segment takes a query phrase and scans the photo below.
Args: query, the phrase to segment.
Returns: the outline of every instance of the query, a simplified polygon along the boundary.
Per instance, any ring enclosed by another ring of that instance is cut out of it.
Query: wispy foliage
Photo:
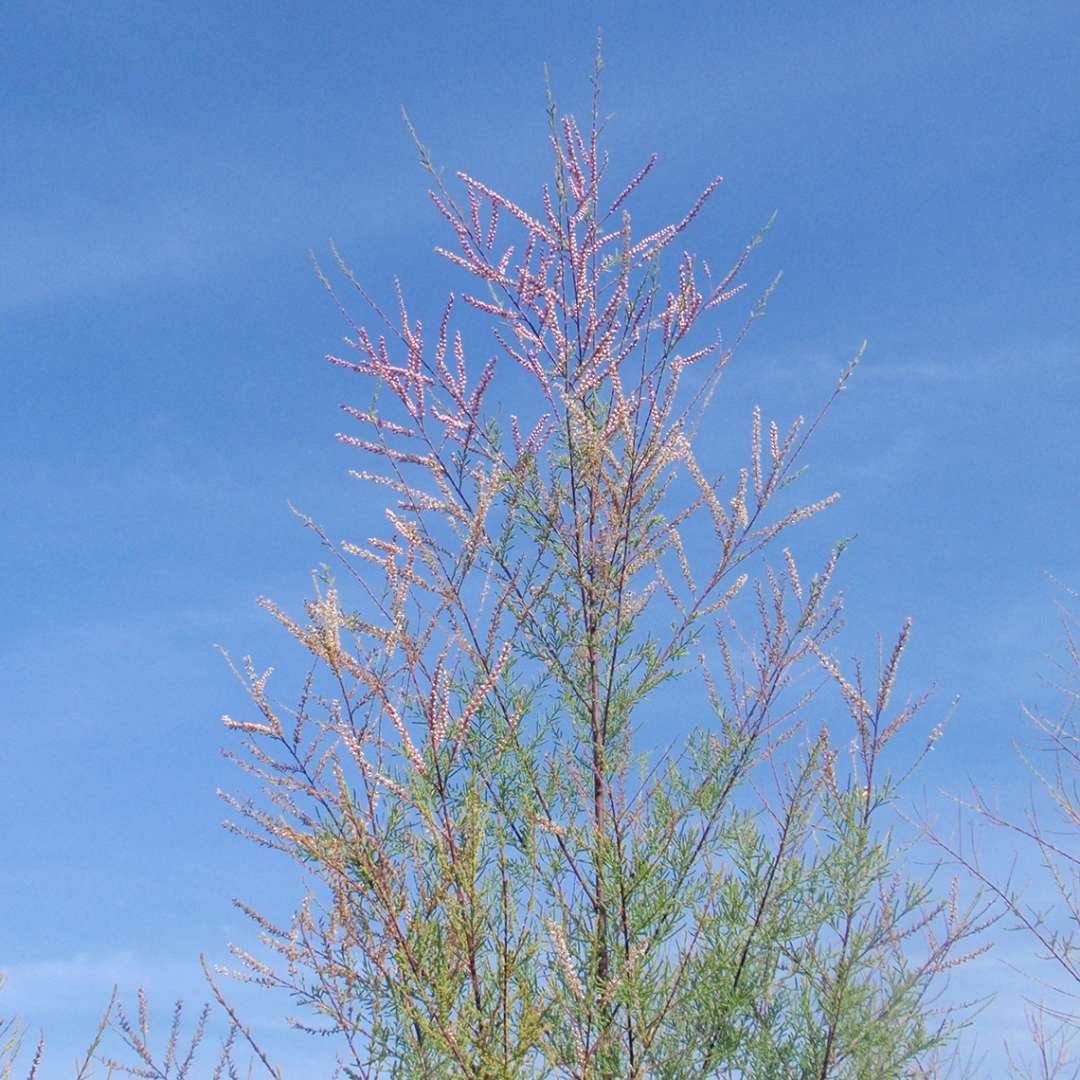
[[[367,312],[359,323],[323,276],[351,327],[346,352],[328,358],[371,391],[368,405],[343,407],[353,425],[338,437],[363,455],[355,474],[385,506],[385,527],[365,542],[335,542],[306,517],[331,554],[301,617],[268,600],[263,605],[311,656],[311,671],[294,708],[277,704],[250,658],[235,667],[253,708],[225,725],[247,739],[234,760],[263,784],[263,801],[228,796],[235,833],[300,861],[314,886],[284,927],[240,900],[270,953],[264,960],[236,947],[240,978],[289,992],[303,1013],[294,1027],[337,1040],[341,1071],[350,1078],[627,1078],[924,1076],[956,1024],[933,996],[983,916],[950,889],[942,896],[897,870],[898,851],[879,819],[896,793],[885,750],[922,703],[891,704],[908,624],[870,687],[857,667],[848,675],[829,651],[841,614],[831,588],[843,544],[807,575],[788,536],[838,498],[826,490],[795,497],[806,442],[849,380],[853,361],[814,420],[781,425],[755,410],[745,423],[745,459],[721,473],[702,451],[701,428],[724,369],[772,290],[735,316],[754,239],[718,275],[680,244],[720,185],[717,177],[668,225],[639,236],[628,211],[657,159],[615,186],[601,144],[598,59],[589,125],[549,109],[552,176],[531,203],[511,199],[462,171],[452,189],[415,139],[448,240],[435,250],[460,282],[430,325],[416,316],[398,282],[389,314],[334,255]],[[816,695],[831,683],[844,707],[831,723],[810,722],[828,707]],[[146,1032],[120,1018],[129,1045],[150,1071]],[[493,405],[495,385],[513,397],[509,415]],[[691,731],[680,749],[669,728]],[[491,337],[473,340],[478,319]]]
[[[0,1080],[11,1080],[14,1065],[19,1055],[25,1034],[24,1026],[18,1018],[0,1019]],[[43,1048],[40,1042],[31,1067],[31,1080],[37,1068]],[[0,973],[0,989],[4,984],[5,976]]]
[[[173,1011],[168,1037],[163,1054],[156,1054],[152,1051],[147,996],[141,986],[137,992],[137,1018],[132,1022],[117,999],[116,987],[103,1014],[97,1031],[81,1060],[74,1062],[73,1080],[89,1080],[100,1075],[95,1066],[102,1066],[109,1080],[115,1075],[148,1078],[152,1080],[188,1080],[208,1073],[194,1069],[199,1049],[204,1041],[211,1006],[203,1006],[185,1050],[181,1038],[183,1019],[183,1002],[177,1001]],[[241,1075],[233,1056],[237,1035],[242,1032],[260,1061],[274,1075],[278,1075],[219,993],[218,1000],[233,1021],[223,1042],[211,1075],[213,1080],[238,1080]],[[0,1037],[12,1033],[0,1050],[0,1080],[11,1080],[21,1044],[21,1031],[13,1021],[0,1027]],[[110,1029],[117,1035],[134,1058],[125,1063],[98,1051]],[[41,1034],[26,1080],[38,1080],[46,1041]],[[245,1076],[250,1080],[255,1058],[251,1058]],[[198,1062],[200,1069],[207,1063],[203,1060]],[[213,987],[213,980],[207,971],[208,979]]]
[[[1056,719],[1030,708],[1024,711],[1039,744],[1029,749],[1014,741],[1014,750],[1033,781],[1031,804],[1020,821],[1003,812],[995,799],[976,786],[962,803],[973,815],[973,822],[1015,839],[1038,854],[1042,888],[995,875],[980,858],[978,844],[966,848],[951,840],[935,835],[936,843],[1000,901],[1014,921],[1038,946],[1039,955],[1061,979],[1048,981],[1051,998],[1033,1002],[1028,1013],[1028,1032],[1035,1051],[1033,1059],[1017,1046],[1006,1048],[1014,1075],[1049,1080],[1076,1080],[1080,1075],[1080,1054],[1076,1051],[1080,1022],[1080,848],[1080,738],[1075,715],[1080,696],[1080,649],[1076,637],[1077,619],[1068,606],[1078,595],[1067,588],[1061,610],[1066,653],[1056,675],[1046,680],[1048,687],[1060,696],[1064,707]],[[1031,900],[1032,891],[1041,898],[1036,903]]]

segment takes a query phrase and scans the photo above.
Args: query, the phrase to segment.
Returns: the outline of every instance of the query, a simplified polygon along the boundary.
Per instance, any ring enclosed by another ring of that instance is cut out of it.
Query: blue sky
[[[661,162],[637,209],[643,227],[679,213],[717,171],[727,178],[689,242],[716,266],[732,257],[777,208],[780,216],[749,271],[758,290],[781,268],[784,281],[728,374],[715,413],[718,449],[728,422],[745,427],[753,402],[782,417],[813,411],[865,336],[871,347],[854,383],[809,451],[813,482],[844,496],[821,525],[829,538],[859,534],[840,575],[849,610],[845,646],[866,656],[910,614],[915,625],[905,679],[940,686],[928,725],[960,694],[955,720],[912,794],[962,788],[968,776],[1014,800],[1025,792],[1008,741],[1024,734],[1019,702],[1054,704],[1037,679],[1060,644],[1049,574],[1080,586],[1075,421],[1080,392],[1078,123],[1074,112],[1080,9],[1067,3],[751,4],[565,4],[73,4],[39,0],[0,9],[6,60],[0,68],[0,358],[3,374],[0,480],[7,508],[0,534],[5,783],[0,791],[5,886],[0,892],[0,1016],[17,1011],[48,1034],[45,1080],[64,1076],[118,980],[125,1001],[143,981],[157,1007],[206,999],[196,956],[226,962],[226,943],[255,941],[229,900],[235,894],[285,915],[300,873],[224,833],[215,788],[237,789],[218,717],[243,705],[214,644],[276,666],[287,697],[302,661],[253,603],[262,594],[295,608],[321,555],[287,509],[289,499],[336,535],[367,536],[378,511],[346,473],[358,460],[336,441],[339,402],[362,396],[346,374],[322,362],[344,329],[309,265],[308,248],[327,258],[331,236],[375,294],[388,298],[393,273],[433,313],[450,280],[431,246],[446,241],[398,110],[404,103],[437,160],[530,200],[548,172],[542,71],[547,61],[561,107],[586,113],[595,27],[604,26],[610,152],[616,175],[632,175],[653,150]],[[1001,960],[1024,952],[1013,938],[966,979],[1001,990],[981,1045],[992,1073],[1001,1030],[1019,1030],[1022,986]],[[317,1048],[276,1039],[273,1021],[289,1004],[237,993],[290,1076]]]

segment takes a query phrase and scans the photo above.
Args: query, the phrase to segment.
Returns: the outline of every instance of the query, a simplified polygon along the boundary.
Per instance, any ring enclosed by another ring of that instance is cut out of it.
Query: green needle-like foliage
[[[727,342],[708,323],[733,308],[752,241],[718,280],[691,254],[677,256],[665,291],[666,257],[720,184],[717,179],[676,223],[637,238],[626,205],[653,162],[611,199],[603,196],[608,168],[595,96],[590,127],[551,111],[552,176],[533,213],[463,172],[461,206],[416,140],[453,245],[436,249],[461,281],[430,336],[397,288],[398,313],[387,316],[337,258],[379,328],[352,323],[348,355],[329,359],[372,385],[372,405],[345,410],[367,431],[339,436],[368,458],[357,477],[387,499],[385,533],[364,545],[323,540],[333,557],[302,620],[265,605],[315,658],[316,677],[290,716],[267,698],[266,679],[248,661],[241,673],[258,715],[226,724],[251,738],[243,766],[266,780],[276,812],[230,800],[247,822],[234,829],[299,858],[319,884],[286,930],[251,912],[286,971],[240,954],[255,979],[290,990],[340,1040],[348,1077],[477,1078],[895,1077],[915,1074],[953,1031],[953,1016],[933,1011],[933,990],[977,916],[897,872],[899,853],[879,822],[895,794],[881,754],[918,707],[889,708],[907,625],[870,691],[828,656],[840,609],[829,589],[842,545],[805,586],[786,536],[837,496],[797,502],[789,490],[808,437],[852,374],[849,367],[816,421],[782,430],[753,412],[745,462],[720,474],[698,459],[699,432],[735,346],[766,303],[763,296]],[[850,753],[839,750],[827,726],[808,721],[822,669],[838,690]],[[465,344],[481,316],[490,325],[479,363]],[[512,392],[512,416],[491,405],[494,384]],[[690,732],[682,751],[650,747]]]

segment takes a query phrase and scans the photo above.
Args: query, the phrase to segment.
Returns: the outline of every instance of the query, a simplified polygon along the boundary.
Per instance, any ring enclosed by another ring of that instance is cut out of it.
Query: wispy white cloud
[[[213,993],[203,973],[197,952],[184,956],[158,952],[151,956],[130,948],[82,952],[66,957],[48,957],[0,966],[6,980],[0,991],[0,1016],[15,1013],[35,1022],[69,1014],[74,1009],[96,1009],[100,1015],[106,1006],[115,985],[120,1003],[134,1002],[139,986],[145,989],[149,1005],[159,1013],[171,1012],[175,1001],[182,1000],[190,1011],[213,999]],[[280,996],[234,980],[219,969],[236,970],[240,963],[222,949],[208,951],[206,959],[215,981],[229,1001],[243,1002],[244,1022],[263,1028],[278,1025],[286,1007]]]
[[[841,485],[850,479],[878,484],[886,482],[909,472],[927,457],[927,431],[922,425],[912,424],[905,427],[899,427],[894,435],[882,441],[873,453],[865,454],[836,463],[832,468]]]
[[[878,350],[871,343],[855,374],[852,385],[875,384],[897,388],[916,388],[996,379],[1027,373],[1034,378],[1044,374],[1080,374],[1080,343],[1062,338],[1022,340],[982,349],[951,350],[947,348],[908,353]],[[829,351],[818,349],[795,355],[788,354],[766,355],[754,359],[755,372],[769,382],[787,382],[794,379],[820,381],[835,380],[846,368],[851,358],[841,350]]]
[[[5,1009],[41,1016],[65,1012],[74,1004],[83,1004],[105,994],[100,1004],[103,1009],[114,985],[134,989],[149,977],[156,985],[167,981],[182,984],[181,988],[191,989],[195,982],[190,964],[158,958],[148,967],[132,949],[84,953],[62,958],[46,958],[5,965],[6,981],[2,992]]]
[[[201,254],[194,234],[177,221],[136,221],[114,213],[104,213],[95,222],[57,214],[0,221],[0,305],[9,309],[48,300],[60,300],[71,292],[100,290],[131,284],[152,275],[182,276],[194,270]]]
[[[91,146],[85,132],[51,128],[19,136],[20,174],[0,187],[6,209],[0,212],[0,308],[11,309],[34,303],[59,302],[74,293],[101,293],[153,278],[182,279],[199,275],[241,252],[259,252],[288,245],[302,258],[307,247],[324,242],[327,230],[355,228],[359,216],[367,236],[393,228],[407,203],[401,187],[383,183],[371,169],[361,170],[359,183],[351,162],[343,161],[335,177],[313,175],[298,162],[276,158],[268,162],[231,147],[208,145],[192,138],[143,131],[104,147]]]

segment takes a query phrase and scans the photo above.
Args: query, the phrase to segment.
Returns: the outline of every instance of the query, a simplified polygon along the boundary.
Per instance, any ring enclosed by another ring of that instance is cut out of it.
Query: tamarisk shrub
[[[267,676],[247,661],[241,674],[259,717],[224,722],[249,737],[244,766],[265,781],[279,814],[227,797],[247,822],[232,829],[302,860],[330,900],[307,896],[287,931],[241,904],[285,963],[285,974],[238,950],[249,978],[289,990],[324,1020],[319,1030],[340,1037],[347,1076],[502,1077],[900,1076],[950,1035],[951,1017],[931,1012],[927,994],[974,926],[974,913],[895,873],[890,842],[873,824],[895,790],[879,756],[918,705],[888,711],[907,624],[872,689],[845,675],[826,651],[840,612],[828,591],[841,549],[805,581],[785,537],[838,496],[792,503],[786,493],[809,435],[850,378],[851,364],[816,421],[782,429],[755,410],[747,425],[748,461],[721,477],[695,455],[695,441],[721,372],[766,300],[761,298],[728,345],[710,326],[743,290],[739,278],[756,240],[719,276],[688,253],[677,254],[666,291],[663,264],[721,183],[717,177],[677,222],[637,237],[627,207],[656,160],[606,198],[607,156],[601,152],[597,78],[588,130],[549,108],[553,176],[533,213],[463,171],[455,196],[415,139],[451,242],[435,249],[462,281],[429,331],[395,282],[397,311],[387,315],[334,253],[376,325],[353,323],[346,353],[328,358],[378,391],[366,408],[343,407],[360,428],[338,436],[364,456],[355,476],[387,497],[385,532],[364,544],[334,543],[310,520],[336,559],[299,620],[267,600],[265,606],[317,661],[297,708],[286,712],[267,698]],[[695,669],[701,682],[701,722],[678,755],[639,752],[642,727],[665,720],[660,689]],[[841,692],[855,736],[842,760],[827,727],[808,733],[804,719],[812,694],[793,685],[806,665],[823,665]],[[494,355],[476,358],[456,321],[463,308],[487,317]],[[505,417],[489,403],[504,369],[513,374],[515,412]],[[764,768],[770,795],[751,777]]]
[[[14,1064],[20,1050],[25,1032],[18,1018],[9,1018],[0,1023],[0,1080],[10,1080],[11,1075]],[[0,988],[5,980],[4,975],[0,974]]]
[[[1027,1060],[1021,1048],[1005,1046],[1013,1076],[1043,1080],[1074,1078],[1080,1074],[1077,1040],[1080,1030],[1080,858],[1080,734],[1075,717],[1080,695],[1080,647],[1077,640],[1076,591],[1065,587],[1061,613],[1066,657],[1057,663],[1057,672],[1044,682],[1062,698],[1063,707],[1058,717],[1050,717],[1033,708],[1024,710],[1038,743],[1027,749],[1014,742],[1013,748],[1032,778],[1032,802],[1020,821],[1003,813],[996,799],[974,785],[968,798],[956,800],[971,813],[971,821],[1018,840],[1025,849],[1037,852],[1042,894],[1051,896],[1051,902],[1033,903],[1025,888],[985,866],[975,846],[966,849],[954,839],[931,832],[938,846],[999,902],[1013,924],[1035,944],[1037,953],[1064,982],[1041,979],[1054,996],[1027,1008],[1027,1025],[1035,1059]]]

